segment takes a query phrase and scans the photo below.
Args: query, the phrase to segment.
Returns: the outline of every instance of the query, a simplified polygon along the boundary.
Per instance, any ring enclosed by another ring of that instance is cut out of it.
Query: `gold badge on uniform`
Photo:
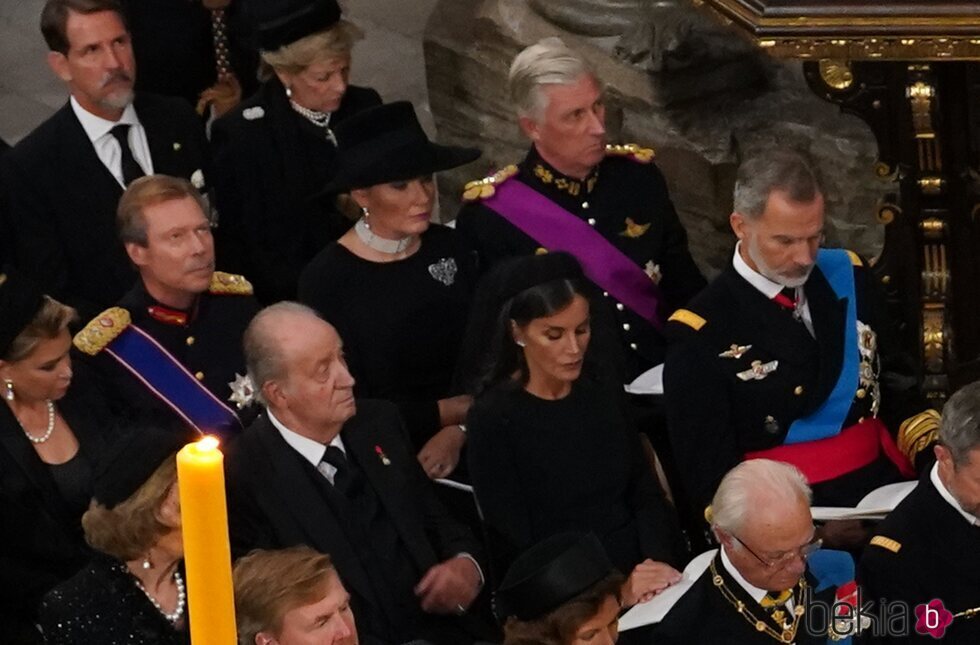
[[[758,360],[756,360],[751,363],[750,369],[736,373],[737,377],[743,381],[757,380],[761,380],[765,378],[776,370],[778,366],[778,359],[764,363]]]
[[[724,358],[740,359],[746,352],[752,348],[752,345],[744,345],[732,344],[729,349],[718,354],[719,357]]]
[[[635,239],[640,237],[647,232],[651,225],[650,223],[644,224],[638,224],[628,216],[625,220],[625,229],[619,234],[622,236]]]

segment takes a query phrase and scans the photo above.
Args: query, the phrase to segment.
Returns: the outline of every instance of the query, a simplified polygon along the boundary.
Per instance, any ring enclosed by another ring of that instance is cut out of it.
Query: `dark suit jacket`
[[[232,549],[236,557],[256,548],[274,549],[303,544],[330,555],[349,593],[362,641],[372,636],[372,617],[380,612],[368,577],[356,553],[346,526],[342,525],[307,471],[302,457],[286,443],[267,417],[263,414],[231,445],[226,459],[229,520]],[[373,488],[411,557],[415,568],[421,575],[434,565],[465,551],[479,558],[481,549],[469,530],[451,518],[438,501],[407,442],[397,409],[392,403],[360,399],[357,414],[345,424],[341,435],[349,458],[360,467],[369,485]],[[390,463],[383,462],[378,450],[383,452]]]
[[[46,293],[61,301],[79,308],[84,319],[115,303],[133,283],[136,276],[116,232],[115,211],[123,189],[100,160],[70,105],[66,104],[4,156],[4,183],[10,187],[8,216],[12,237],[13,262],[40,283]],[[189,178],[199,168],[207,175],[207,144],[201,122],[187,103],[178,99],[140,93],[133,104],[145,129],[155,173]]]
[[[79,513],[69,508],[58,490],[52,477],[6,404],[0,404],[0,620],[5,627],[5,642],[32,642],[17,640],[18,629],[28,630],[36,620],[37,605],[48,590],[74,574],[87,560],[90,554],[82,535]],[[80,453],[94,467],[111,439],[110,422],[107,411],[93,393],[82,389],[84,384],[76,381],[57,406],[78,440]]]

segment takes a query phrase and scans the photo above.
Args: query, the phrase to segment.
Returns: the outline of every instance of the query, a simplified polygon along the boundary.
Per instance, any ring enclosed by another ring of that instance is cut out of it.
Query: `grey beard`
[[[131,89],[127,90],[121,90],[104,98],[99,103],[104,107],[117,110],[122,110],[129,106],[134,101],[134,91]]]
[[[755,263],[759,273],[770,280],[785,287],[792,288],[800,287],[806,283],[813,269],[813,264],[809,267],[805,275],[798,277],[789,277],[772,270],[765,262],[758,251],[754,237],[749,239],[747,246],[748,253],[753,262]]]

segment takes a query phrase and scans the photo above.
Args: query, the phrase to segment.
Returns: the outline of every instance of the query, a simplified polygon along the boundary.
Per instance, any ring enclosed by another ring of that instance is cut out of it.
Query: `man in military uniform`
[[[937,463],[924,474],[916,488],[877,528],[859,563],[858,578],[863,590],[863,601],[874,601],[876,610],[884,600],[906,602],[909,609],[908,636],[886,635],[880,625],[869,642],[889,644],[931,642],[942,636],[944,643],[967,645],[980,642],[980,620],[965,612],[980,608],[980,435],[980,381],[966,386],[951,397],[943,409],[938,445],[934,447]],[[916,607],[939,598],[942,608],[932,605],[932,625],[940,632],[925,633],[916,630]],[[948,617],[943,611],[953,615],[952,623],[947,625]]]
[[[533,145],[523,161],[490,177],[468,184],[463,198],[469,201],[458,214],[457,230],[478,255],[483,271],[503,258],[555,250],[569,251],[579,259],[587,276],[597,287],[592,316],[606,318],[626,356],[625,377],[630,379],[663,361],[664,342],[660,332],[662,321],[706,284],[688,251],[686,234],[671,203],[663,176],[652,161],[653,151],[633,145],[607,146],[601,82],[585,61],[556,38],[548,38],[524,50],[514,59],[509,76],[511,97],[517,108],[519,125]]]
[[[250,389],[245,379],[245,362],[241,345],[242,334],[258,309],[250,285],[243,277],[214,271],[213,240],[202,197],[187,180],[155,174],[134,181],[123,195],[117,213],[118,231],[129,257],[141,276],[134,287],[113,307],[96,316],[75,338],[75,347],[91,357],[117,414],[128,420],[145,415],[165,416],[203,432],[234,433],[242,428],[237,414],[250,400]]]
[[[887,428],[897,429],[909,410],[921,410],[911,392],[900,393],[889,385],[899,381],[887,350],[888,339],[883,318],[871,294],[871,275],[865,263],[851,251],[820,249],[824,226],[824,200],[812,170],[798,154],[771,149],[743,163],[738,172],[731,225],[738,239],[731,265],[686,307],[673,313],[665,329],[670,340],[664,380],[670,438],[685,486],[699,516],[724,474],[743,459],[764,457],[794,464],[808,477],[817,505],[853,506],[877,486],[915,475],[910,463],[928,442],[927,430],[935,428],[938,415],[932,410],[901,423],[900,452]]]
[[[696,643],[700,645],[763,645],[776,643],[823,644],[828,642],[830,613],[838,588],[853,581],[853,561],[845,552],[819,551],[820,541],[816,536],[809,505],[810,490],[801,473],[789,464],[760,459],[738,464],[722,481],[713,500],[710,513],[712,528],[720,547],[691,587],[679,599],[655,628],[651,640],[659,645]],[[813,613],[814,601],[823,602],[823,608]]]

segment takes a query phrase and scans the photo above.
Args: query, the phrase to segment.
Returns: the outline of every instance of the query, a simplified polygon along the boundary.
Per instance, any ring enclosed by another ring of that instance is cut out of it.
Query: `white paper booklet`
[[[641,374],[630,384],[625,385],[625,389],[628,393],[635,394],[663,394],[664,390],[663,385],[663,364],[660,364]]]
[[[842,507],[811,507],[812,515],[815,520],[824,521],[840,519],[871,519],[878,520],[882,519],[896,507],[917,485],[918,481],[906,481],[886,485],[876,489],[867,494],[854,508]]]
[[[619,631],[626,631],[651,624],[659,623],[680,598],[692,587],[694,583],[704,572],[717,552],[717,548],[699,555],[690,561],[684,570],[682,580],[663,591],[648,602],[636,605],[624,614],[619,620]]]

